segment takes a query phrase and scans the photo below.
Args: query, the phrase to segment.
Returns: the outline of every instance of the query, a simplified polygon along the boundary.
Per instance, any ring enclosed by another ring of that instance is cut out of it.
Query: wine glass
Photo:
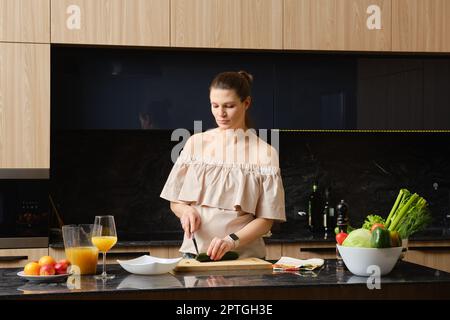
[[[95,216],[94,225],[92,235],[92,242],[94,246],[98,248],[103,255],[103,271],[101,275],[96,275],[94,278],[104,280],[109,279],[113,279],[115,276],[106,273],[106,252],[110,250],[117,242],[117,236],[115,224],[114,217],[110,215],[104,216]]]

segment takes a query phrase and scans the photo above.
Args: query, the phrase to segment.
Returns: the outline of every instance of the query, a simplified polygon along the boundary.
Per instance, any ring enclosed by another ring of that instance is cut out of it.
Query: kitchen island
[[[73,276],[61,283],[38,283],[28,282],[15,275],[20,269],[0,269],[0,299],[142,299],[290,299],[432,299],[450,299],[450,274],[445,272],[402,261],[401,260],[390,274],[381,278],[380,289],[368,289],[367,278],[352,275],[349,271],[337,266],[336,260],[326,260],[322,268],[312,271],[275,273],[270,270],[251,270],[177,273],[149,276],[142,276],[130,274],[117,265],[109,266],[108,271],[116,275],[115,279],[104,282],[95,279],[91,276]]]

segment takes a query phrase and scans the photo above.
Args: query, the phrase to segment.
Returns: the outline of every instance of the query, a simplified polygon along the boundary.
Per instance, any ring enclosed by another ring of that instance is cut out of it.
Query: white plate
[[[67,278],[67,277],[71,275],[70,273],[54,275],[44,276],[25,275],[24,272],[25,271],[21,271],[17,273],[18,276],[29,281],[38,282],[46,282],[61,281]]]
[[[162,274],[167,273],[173,270],[182,258],[168,259],[164,258],[160,258],[146,255],[134,259],[125,261],[121,260],[116,261],[126,270],[131,273],[141,275],[151,275]]]

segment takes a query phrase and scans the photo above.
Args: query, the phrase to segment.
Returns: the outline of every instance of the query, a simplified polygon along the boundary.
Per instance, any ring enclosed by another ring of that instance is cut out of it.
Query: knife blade
[[[198,257],[199,253],[197,243],[195,237],[194,233],[193,235],[192,233],[192,238],[196,251]]]

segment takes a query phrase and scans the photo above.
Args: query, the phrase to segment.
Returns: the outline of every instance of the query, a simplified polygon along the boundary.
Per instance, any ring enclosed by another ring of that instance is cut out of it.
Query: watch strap
[[[240,240],[238,236],[234,233],[232,233],[228,235],[229,239],[230,237],[234,244],[234,249],[238,247],[239,245]]]

